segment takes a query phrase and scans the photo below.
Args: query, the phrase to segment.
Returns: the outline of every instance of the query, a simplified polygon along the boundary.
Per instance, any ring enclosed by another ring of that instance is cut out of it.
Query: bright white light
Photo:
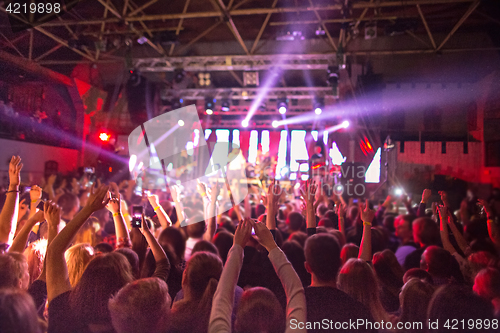
[[[395,194],[395,195],[399,196],[403,194],[403,190],[400,188],[396,188],[394,192]]]
[[[258,147],[258,133],[256,130],[252,130],[250,134],[249,147],[249,153],[248,162],[251,163],[255,164],[256,163]]]
[[[173,168],[173,163],[169,163],[167,167],[167,171],[171,171]]]
[[[380,181],[381,156],[381,148],[378,148],[378,149],[372,161],[367,169],[365,176],[365,182],[368,183],[379,183]]]
[[[316,141],[317,143],[318,137],[318,131],[311,131],[311,134],[315,142]]]
[[[131,173],[134,168],[137,161],[137,156],[134,154],[133,153],[130,157],[129,162],[129,170]]]
[[[199,129],[194,129],[194,139],[193,137],[194,146],[197,147],[199,145],[200,133]]]
[[[211,109],[206,109],[206,114],[208,115],[212,115],[213,114],[213,110]]]
[[[276,120],[275,119],[272,123],[273,128],[277,128],[279,125],[278,121]]]
[[[297,174],[295,173],[291,173],[289,177],[290,180],[296,180]],[[300,184],[299,185],[300,187]]]
[[[263,132],[262,130],[261,137],[262,153],[264,154],[268,152],[269,152],[270,142],[270,134],[268,130],[264,130]]]
[[[300,188],[301,184],[298,182],[294,185],[294,189],[297,190]]]
[[[349,127],[349,121],[345,120],[347,121],[345,121],[342,123],[342,127],[345,128]]]
[[[289,168],[285,166],[286,167],[281,168],[280,174],[283,176],[284,176],[289,172]]]
[[[322,109],[320,108],[316,108],[314,112],[316,113],[314,114],[320,115],[322,113]]]
[[[301,177],[302,180],[305,181],[309,179],[309,175],[305,174],[302,174]]]
[[[332,147],[330,150],[329,154],[333,164],[336,165],[341,165],[346,159],[347,158],[343,156],[338,147],[336,143],[337,142],[333,142]]]
[[[181,118],[178,122],[178,125],[182,127],[183,126],[186,124],[184,122]]]
[[[281,114],[285,114],[287,110],[287,108],[283,106],[282,105],[279,109],[279,113]]]
[[[205,140],[208,140],[212,132],[212,130],[210,129],[206,129],[205,132]]]
[[[248,127],[249,125],[249,121],[247,120],[243,120],[241,124],[243,127]]]
[[[308,160],[309,158],[305,140],[306,132],[305,130],[292,130],[291,133],[291,147],[290,152],[291,150],[290,170],[294,172],[298,171],[299,163],[295,160]],[[303,163],[300,167],[300,171],[304,171],[305,172],[309,170],[309,167],[307,163]]]
[[[137,169],[140,170],[141,170],[144,165],[145,164],[141,161],[138,166]]]
[[[236,145],[240,146],[240,136],[239,138],[240,131],[238,129],[234,129],[233,132],[233,138],[232,143]]]
[[[328,144],[328,131],[324,131],[323,134],[323,141],[326,147]]]
[[[278,157],[276,169],[279,170],[285,166],[286,166],[287,152],[287,137],[288,133],[286,130],[282,130],[280,136],[279,146],[278,151]]]
[[[193,147],[194,149],[194,143],[190,141],[187,142],[185,147],[188,155],[191,156],[192,156],[194,152]]]

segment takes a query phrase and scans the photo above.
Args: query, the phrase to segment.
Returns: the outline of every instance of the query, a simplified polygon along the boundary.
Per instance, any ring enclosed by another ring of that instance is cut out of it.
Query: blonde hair
[[[337,287],[346,293],[350,296],[366,306],[371,313],[375,321],[388,321],[389,317],[381,304],[379,296],[379,287],[377,278],[371,266],[366,262],[360,259],[351,258],[343,266],[338,276],[337,283]]]
[[[90,217],[79,230],[75,236],[74,240],[74,244],[87,243],[91,245],[89,246],[94,246],[100,242],[97,236],[97,232],[101,229],[98,219],[94,217]]]
[[[28,263],[28,267],[30,278],[30,285],[39,277],[42,271],[43,267],[43,262],[46,254],[47,246],[47,239],[40,239],[30,244],[25,250],[24,253]]]
[[[88,264],[92,259],[94,255],[94,249],[90,244],[86,243],[74,245],[65,251],[65,258],[67,265],[70,282],[73,288],[77,284],[86,268]]]

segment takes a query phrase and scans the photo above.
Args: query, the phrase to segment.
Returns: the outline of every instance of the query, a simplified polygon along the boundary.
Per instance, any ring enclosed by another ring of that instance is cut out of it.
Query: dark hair
[[[127,259],[131,267],[131,271],[135,279],[139,278],[139,258],[138,254],[131,249],[129,248],[120,248],[115,250],[115,252],[119,253],[125,256]]]
[[[195,215],[190,219],[190,223],[187,225],[186,230],[188,237],[195,238],[201,238],[205,232],[206,228],[206,224],[202,215]]]
[[[159,236],[158,241],[161,245],[168,244],[172,246],[175,253],[179,259],[184,258],[184,256],[186,245],[186,241],[181,231],[174,227],[168,227],[163,230]]]
[[[70,297],[70,305],[73,311],[77,316],[76,321],[83,324],[96,323],[110,323],[110,317],[108,307],[108,300],[126,284],[133,281],[130,265],[125,256],[116,252],[110,253],[95,257],[88,265],[78,283],[71,292]]]
[[[324,233],[314,235],[308,238],[305,244],[305,258],[313,273],[321,280],[326,282],[335,280],[341,264],[340,255],[340,248],[338,243],[334,236],[329,234]]]
[[[213,244],[212,243],[205,240],[199,240],[194,246],[192,250],[192,254],[197,253],[195,252],[200,252],[205,251],[203,252],[208,252],[212,253],[216,255],[219,255],[217,247]]]
[[[95,251],[104,254],[108,253],[113,252],[113,247],[111,244],[104,242],[102,242],[95,245],[94,248]]]
[[[380,282],[387,287],[400,289],[403,285],[403,281],[404,271],[393,252],[387,249],[383,251],[375,253],[372,260],[374,270]]]
[[[288,214],[286,222],[290,231],[292,232],[301,230],[304,224],[304,218],[301,213],[296,212],[292,212]]]
[[[427,271],[433,276],[444,277],[448,278],[451,277],[451,262],[453,258],[449,252],[444,249],[437,246],[429,246],[423,253],[428,268]]]
[[[217,248],[220,256],[224,264],[226,262],[228,253],[232,246],[233,245],[234,235],[228,232],[221,230],[223,231],[220,231],[215,235],[213,239],[213,243]]]
[[[415,242],[419,242],[425,245],[432,245],[439,244],[440,235],[438,227],[436,223],[431,219],[426,217],[422,217],[413,221],[412,227],[413,229],[413,234]]]
[[[310,276],[305,269],[304,265],[305,259],[304,249],[298,242],[294,241],[285,241],[281,248],[285,254],[288,260],[292,265],[295,271],[301,280],[304,286],[308,286],[310,283]]]
[[[25,333],[41,333],[42,331],[38,321],[38,318],[34,302],[31,296],[24,291],[17,288],[0,289],[0,332],[5,333],[16,333],[20,332]]]
[[[415,278],[422,280],[430,284],[433,284],[432,276],[426,271],[420,268],[412,268],[408,270],[407,270],[403,277],[403,283],[407,283],[410,279]]]
[[[274,293],[269,290],[269,289],[261,287],[255,287],[245,291],[242,296],[239,304],[236,316],[235,331],[239,333],[281,332],[284,332],[286,328],[285,316],[284,311]]]
[[[435,293],[429,305],[427,318],[432,322],[438,321],[440,323],[444,323],[450,319],[456,319],[459,323],[462,319],[466,322],[471,319],[475,320],[493,319],[493,308],[491,303],[475,294],[466,286],[454,284],[448,284],[438,289]],[[449,332],[440,324],[438,332]],[[429,329],[428,332],[437,332]],[[482,330],[473,330],[476,332]]]
[[[320,203],[322,204],[319,204],[317,210],[317,214],[320,216],[324,216],[327,211],[328,211],[328,207],[324,203]]]

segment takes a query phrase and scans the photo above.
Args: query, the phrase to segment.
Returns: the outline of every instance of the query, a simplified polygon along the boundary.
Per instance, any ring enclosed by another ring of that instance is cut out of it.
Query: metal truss
[[[262,88],[218,88],[216,89],[193,89],[171,90],[167,90],[162,98],[182,98],[188,100],[203,100],[207,97],[212,97],[218,99],[226,98],[233,100],[250,100],[254,99],[262,92]],[[333,91],[331,87],[273,87],[267,89],[265,99],[276,99],[284,95],[290,99],[311,99],[317,96],[322,96],[326,98],[337,99],[338,97],[334,96]]]
[[[181,68],[187,71],[222,71],[237,70],[241,71],[262,70],[269,70],[273,68],[287,70],[326,70],[329,65],[335,64],[335,54],[282,54],[280,55],[262,55],[240,56],[208,56],[186,57],[154,58],[142,58],[136,59],[133,63],[135,68],[141,72],[170,72]]]

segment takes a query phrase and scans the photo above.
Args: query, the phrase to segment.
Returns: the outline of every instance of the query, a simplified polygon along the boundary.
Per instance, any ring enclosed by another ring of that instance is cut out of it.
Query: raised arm
[[[316,193],[318,186],[312,179],[307,181],[305,184],[305,192],[303,195],[305,199],[306,205],[306,222],[308,231],[309,233],[309,229],[316,229],[317,226],[316,221],[316,206],[314,203]]]
[[[61,211],[60,207],[56,204],[50,201],[46,201],[44,207],[44,217],[47,222],[48,226],[48,231],[47,250],[50,245],[57,235],[59,231],[59,226],[61,219]],[[43,268],[38,280],[46,281],[46,262],[47,256],[45,256]]]
[[[345,219],[346,209],[345,204],[341,203],[343,202],[338,202],[337,205],[337,213],[339,221],[338,227],[339,225],[339,230],[344,236],[345,238]]]
[[[494,244],[498,251],[499,249],[500,251],[500,228],[498,224],[498,221],[494,220],[497,218],[497,212],[494,211],[487,201],[483,199],[479,199],[480,204],[483,206],[487,216],[487,225],[490,238]]]
[[[148,194],[148,200],[158,217],[158,219],[160,223],[162,228],[166,228],[171,226],[173,224],[172,223],[169,217],[166,213],[161,205],[160,205],[158,196],[153,194],[154,195]]]
[[[74,217],[66,226],[55,238],[47,249],[46,259],[47,279],[47,291],[49,304],[52,299],[71,289],[66,262],[64,257],[64,253],[69,246],[73,238],[80,228],[86,221],[92,213],[105,207],[109,200],[108,186],[100,186],[96,191],[93,187],[85,207],[78,213]]]
[[[107,203],[106,207],[112,214],[116,233],[117,245],[121,245],[118,247],[131,247],[131,243],[128,229],[121,210],[121,197],[118,192],[118,196],[114,198],[109,198],[109,202]]]
[[[369,208],[369,202],[367,199],[364,206],[360,203],[359,207],[361,219],[363,222],[363,233],[360,246],[359,255],[358,259],[361,259],[368,262],[371,261],[372,257],[371,231],[372,222],[375,216],[375,211]]]
[[[140,231],[144,236],[152,252],[155,259],[156,264],[156,268],[153,277],[157,277],[165,281],[167,280],[170,272],[170,263],[163,249],[160,245],[157,240],[151,232],[143,214],[142,218]]]
[[[217,221],[216,223],[217,218],[216,214],[217,208],[217,203],[219,191],[219,184],[217,181],[211,191],[211,199],[208,210],[207,229],[203,235],[203,239],[211,242],[213,237],[215,234],[217,227]]]
[[[426,206],[430,198],[432,193],[430,189],[424,189],[423,193],[422,194],[422,199],[419,206],[417,210],[417,217],[424,217],[425,215]]]
[[[279,181],[273,180],[268,188],[267,201],[267,214],[266,225],[269,230],[276,230],[276,216],[279,199],[281,195],[281,187]]]
[[[231,314],[233,310],[235,288],[238,280],[243,261],[244,252],[243,250],[251,235],[252,224],[247,218],[243,222],[238,224],[235,234],[233,245],[228,254],[227,260],[223,270],[214,297],[210,317],[208,333],[222,333],[231,332]]]
[[[41,198],[42,196],[42,190],[39,186],[35,185],[31,188],[30,193],[30,206],[29,219],[37,213],[37,204]]]
[[[10,248],[9,247],[9,252],[18,252],[22,253],[25,250],[27,241],[30,233],[35,224],[44,220],[44,211],[38,211],[35,215],[29,218],[25,223],[14,239]]]
[[[306,306],[305,293],[301,281],[290,263],[283,252],[278,248],[270,231],[263,223],[256,223],[252,221],[253,227],[261,245],[264,246],[269,253],[269,257],[285,291],[287,299],[286,316],[286,328],[285,332],[295,332],[298,330],[292,330],[291,321],[300,322],[306,322]],[[301,330],[297,332],[306,332],[305,327]]]
[[[6,193],[6,199],[3,207],[0,213],[0,242],[11,244],[14,236],[17,225],[19,204],[19,196],[20,174],[23,165],[19,156],[12,156],[9,166],[9,185],[8,190]]]
[[[171,185],[173,186],[169,186],[172,198],[173,199],[176,210],[177,218],[176,226],[178,227],[182,225],[182,222],[186,219],[181,201],[180,200],[180,192],[179,188],[175,185]]]
[[[456,250],[451,243],[449,239],[448,226],[448,222],[449,218],[448,211],[447,207],[440,205],[439,207],[438,205],[438,209],[440,220],[440,234],[443,247],[446,250],[451,254],[455,254]]]

